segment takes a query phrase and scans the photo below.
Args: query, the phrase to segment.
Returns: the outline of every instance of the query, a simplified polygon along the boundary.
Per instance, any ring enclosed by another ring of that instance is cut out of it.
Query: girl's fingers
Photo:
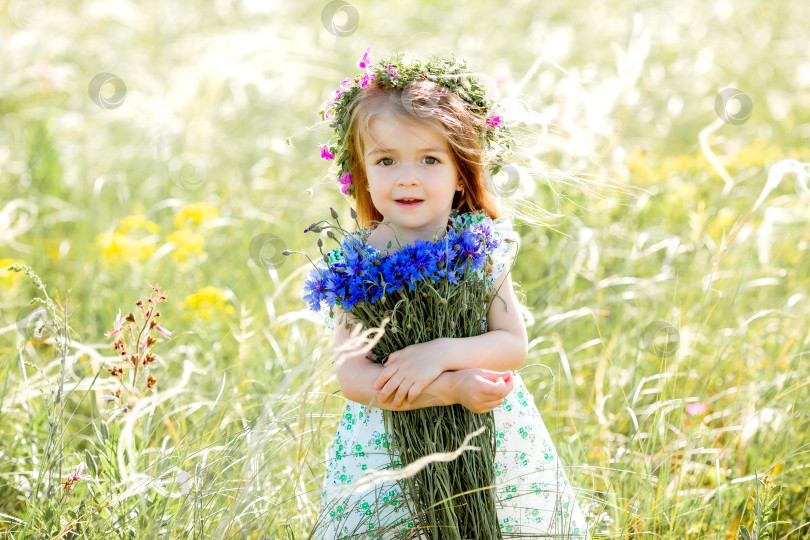
[[[504,395],[510,394],[514,387],[514,383],[511,380],[506,382],[506,385],[504,389]]]
[[[383,370],[375,381],[374,385],[374,389],[378,390],[384,387],[386,383],[397,371],[396,367],[388,369],[383,369]]]
[[[502,378],[496,378],[498,379],[490,380],[486,380],[487,383],[491,392],[496,391],[504,385],[507,384]]]
[[[484,371],[484,373],[478,376],[482,379],[488,382],[492,383],[496,383],[500,380],[505,382],[511,379],[511,372],[502,372]]]
[[[497,372],[485,371],[482,373],[484,374],[478,375],[485,380],[492,382],[493,381],[497,378]]]
[[[400,384],[394,403],[394,407],[400,407],[406,399],[411,387],[411,386],[406,387],[406,385]]]
[[[486,391],[490,396],[502,398],[509,394],[512,390],[514,386],[512,381],[505,382],[501,380],[498,383],[492,384],[490,388]]]
[[[382,388],[380,392],[380,397],[385,400],[388,396],[393,394],[393,393],[400,385],[402,379],[396,380],[392,378],[387,381]]]
[[[503,401],[499,401],[495,402],[485,402],[480,410],[483,412],[489,412],[493,410],[503,403],[501,402]]]
[[[416,386],[418,385],[413,385],[410,389],[407,396],[407,399],[409,403],[413,403],[421,392],[423,391]]]
[[[397,372],[396,368],[391,369],[383,369],[377,377],[377,378],[374,382],[374,389],[378,390],[384,387],[386,384]]]

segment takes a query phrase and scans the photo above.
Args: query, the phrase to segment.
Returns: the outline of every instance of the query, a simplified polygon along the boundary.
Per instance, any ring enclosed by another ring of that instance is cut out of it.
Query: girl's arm
[[[374,382],[374,387],[382,390],[379,397],[386,399],[396,391],[397,399],[413,400],[427,388],[427,384],[442,372],[466,369],[483,369],[501,372],[515,370],[523,366],[529,351],[529,342],[519,303],[512,285],[512,279],[509,272],[503,272],[492,286],[499,292],[489,309],[487,316],[487,332],[477,336],[458,338],[440,338],[422,343],[415,343],[391,354],[382,371]]]
[[[519,311],[519,303],[513,291],[511,279],[508,272],[501,274],[493,285],[497,291],[500,286],[499,296],[492,302],[488,315],[488,331],[481,335],[462,338],[440,338],[427,342],[414,344],[391,354],[385,366],[377,371],[378,377],[373,380],[374,388],[382,390],[378,399],[388,400],[392,395],[395,402],[416,402],[421,394],[429,388],[429,383],[447,372],[475,369],[489,370],[495,372],[509,372],[520,368],[525,362],[528,352],[528,340],[524,322]]]
[[[525,363],[528,353],[528,337],[524,322],[520,312],[520,304],[514,292],[510,272],[506,271],[501,273],[492,285],[493,291],[499,291],[491,305],[487,315],[488,331],[481,335],[463,338],[439,338],[440,344],[436,344],[445,352],[439,356],[444,370],[458,370],[472,368],[480,368],[497,371],[509,371],[519,369]]]
[[[336,364],[339,383],[346,398],[359,403],[368,404],[383,409],[399,411],[419,409],[427,407],[459,404],[474,412],[479,414],[491,411],[503,403],[505,397],[513,390],[514,382],[509,372],[498,372],[482,369],[469,369],[443,372],[435,379],[413,400],[406,400],[398,395],[383,395],[372,388],[372,381],[381,373],[383,366],[365,359],[366,351],[350,351],[356,346],[351,343],[353,339],[342,325],[336,325]]]
[[[456,394],[457,383],[453,374],[446,371],[430,383],[413,403],[406,402],[395,406],[395,401],[389,396],[381,397],[373,387],[373,382],[380,374],[384,368],[382,365],[368,360],[366,356],[369,352],[362,349],[365,344],[359,335],[351,335],[341,322],[343,313],[339,308],[335,306],[335,361],[338,383],[345,398],[358,403],[369,404],[374,399],[372,406],[390,410],[409,410],[427,407],[452,405],[460,402]]]

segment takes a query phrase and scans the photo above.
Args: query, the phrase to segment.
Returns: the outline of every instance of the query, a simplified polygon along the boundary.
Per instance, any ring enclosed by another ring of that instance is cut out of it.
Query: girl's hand
[[[514,382],[511,371],[498,372],[477,368],[452,372],[455,379],[454,392],[459,404],[463,405],[471,411],[479,414],[489,412],[503,403],[505,397],[513,390]]]
[[[383,370],[373,384],[375,390],[381,390],[377,399],[383,403],[391,396],[393,397],[392,406],[399,407],[406,399],[412,404],[426,387],[444,372],[442,359],[448,354],[446,341],[440,338],[428,342],[411,345],[391,354],[386,362]]]

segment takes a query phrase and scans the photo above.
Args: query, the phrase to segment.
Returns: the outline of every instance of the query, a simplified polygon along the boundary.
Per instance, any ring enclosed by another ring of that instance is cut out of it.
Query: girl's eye
[[[381,158],[378,162],[378,164],[382,164],[385,166],[389,166],[393,164],[394,160],[391,158]],[[431,165],[435,164],[440,163],[438,159],[434,157],[430,156],[426,156],[423,160],[433,160],[431,161],[427,161],[426,164]]]

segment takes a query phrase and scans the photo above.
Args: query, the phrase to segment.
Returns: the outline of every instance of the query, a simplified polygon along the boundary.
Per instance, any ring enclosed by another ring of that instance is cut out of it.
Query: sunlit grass
[[[280,256],[283,248],[318,253],[303,229],[335,208],[349,214],[316,148],[329,137],[315,114],[369,44],[378,55],[397,47],[421,54],[453,50],[486,73],[521,125],[520,183],[514,197],[502,199],[549,226],[515,222],[523,240],[513,277],[524,305],[532,351],[521,373],[537,404],[597,538],[801,538],[810,532],[810,430],[808,184],[796,171],[767,184],[774,166],[790,159],[808,172],[806,29],[808,6],[798,2],[679,3],[678,8],[594,3],[584,10],[563,4],[512,6],[481,4],[442,8],[434,3],[355,3],[361,21],[355,34],[337,39],[321,25],[322,2],[207,4],[45,4],[10,1],[0,12],[5,51],[0,57],[0,290],[0,534],[13,538],[306,538],[317,520],[324,466],[343,406],[332,363],[331,335],[304,308],[302,284],[310,264]],[[112,399],[118,381],[106,370],[119,355],[105,335],[150,289],[157,282],[168,299],[160,305],[161,325],[173,333],[154,344],[156,384],[125,414]],[[715,96],[728,85],[746,91],[755,105],[747,122],[714,127],[702,147],[698,134],[716,121]],[[127,83],[121,106],[98,106],[87,93],[92,77],[108,71]],[[644,189],[631,198],[599,179],[608,177]],[[77,481],[68,495],[61,484],[83,463],[89,478]],[[31,276],[6,270],[14,263],[28,265],[44,282],[44,292]],[[553,175],[553,168],[589,177],[588,186]]]

